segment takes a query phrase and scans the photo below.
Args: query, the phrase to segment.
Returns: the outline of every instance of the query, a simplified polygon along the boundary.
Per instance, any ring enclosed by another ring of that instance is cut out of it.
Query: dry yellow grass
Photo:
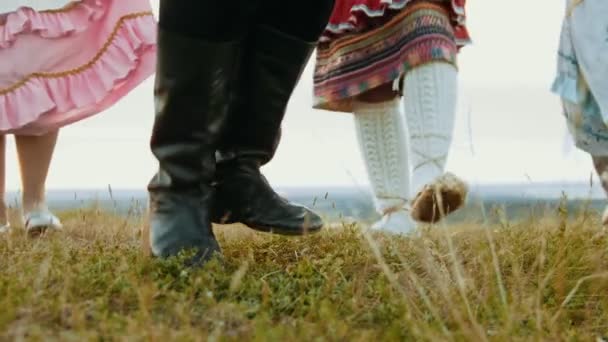
[[[216,230],[225,254],[224,263],[214,262],[199,270],[184,270],[178,260],[153,260],[142,251],[138,220],[119,217],[93,210],[62,214],[66,229],[64,233],[31,240],[18,230],[0,239],[0,340],[94,340],[201,341],[205,340],[340,341],[398,340],[435,341],[571,340],[594,341],[608,334],[608,233],[600,227],[598,215],[583,211],[570,221],[561,210],[547,217],[492,226],[464,225],[446,228],[439,226],[423,231],[420,237],[404,238],[369,233],[357,227],[346,227],[303,238],[287,238],[255,233],[241,227],[223,227]]]

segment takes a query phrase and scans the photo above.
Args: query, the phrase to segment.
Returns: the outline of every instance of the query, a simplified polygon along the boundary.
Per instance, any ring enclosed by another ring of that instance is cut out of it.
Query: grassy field
[[[542,218],[531,218],[515,223],[495,219],[496,224],[463,224],[425,229],[419,237],[406,238],[370,233],[360,227],[350,226],[327,230],[320,234],[303,238],[287,238],[255,233],[241,227],[218,227],[216,231],[225,255],[223,262],[214,262],[199,270],[181,269],[179,260],[155,260],[143,253],[139,219],[120,217],[92,209],[62,213],[66,232],[32,240],[16,229],[8,236],[0,237],[0,340],[36,340],[231,341],[235,340],[308,341],[451,340],[460,341],[546,340],[599,341],[608,334],[608,232],[600,227],[597,213],[581,209],[570,220],[564,208]]]

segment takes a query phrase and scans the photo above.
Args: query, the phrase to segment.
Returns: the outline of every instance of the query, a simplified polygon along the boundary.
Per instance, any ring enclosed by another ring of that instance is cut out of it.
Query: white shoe
[[[400,210],[394,212],[385,214],[380,221],[376,222],[371,229],[383,231],[395,234],[402,234],[407,235],[412,233],[416,231],[417,225],[406,210]]]
[[[35,211],[27,213],[23,218],[26,231],[29,235],[40,235],[50,229],[53,230],[62,230],[62,224],[59,219],[48,210],[42,210],[40,211]]]
[[[10,224],[5,224],[7,225],[0,226],[0,234],[7,233],[10,231]]]
[[[606,227],[608,227],[608,208],[607,206],[603,213],[602,218],[602,224]]]

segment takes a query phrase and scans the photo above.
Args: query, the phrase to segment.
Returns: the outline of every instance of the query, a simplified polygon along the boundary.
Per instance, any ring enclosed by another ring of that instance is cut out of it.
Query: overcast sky
[[[554,76],[557,43],[564,6],[563,1],[495,0],[468,0],[468,25],[475,45],[464,48],[460,56],[460,99],[453,150],[447,167],[473,183],[563,180],[587,180],[591,171],[591,165],[586,155],[574,149],[568,141],[558,99],[548,91]],[[93,118],[66,128],[62,132],[48,182],[49,188],[102,188],[110,184],[116,188],[143,188],[154,172],[155,162],[147,148],[153,116],[152,77],[113,108]],[[265,170],[272,183],[279,185],[364,185],[367,181],[355,138],[352,115],[312,110],[312,62],[305,73],[290,104],[284,126],[284,137],[276,158]],[[19,181],[13,144],[11,139],[8,156],[8,189],[18,189]]]

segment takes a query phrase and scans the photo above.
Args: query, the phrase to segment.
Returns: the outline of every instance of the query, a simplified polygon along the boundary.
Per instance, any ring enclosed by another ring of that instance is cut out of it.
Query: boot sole
[[[262,232],[287,236],[301,236],[318,233],[322,230],[323,226],[315,227],[310,227],[306,229],[302,230],[296,230],[280,228],[277,228],[273,226],[269,226],[254,224],[249,224],[244,222],[240,222],[244,225],[251,229]]]
[[[304,235],[317,233],[323,229],[324,225],[312,226],[305,229],[294,229],[282,228],[274,226],[250,222],[248,222],[245,220],[240,220],[231,218],[229,214],[225,214],[220,220],[218,215],[213,215],[216,217],[211,221],[215,224],[221,225],[242,224],[250,229],[266,233],[268,233],[289,236],[300,236]]]

